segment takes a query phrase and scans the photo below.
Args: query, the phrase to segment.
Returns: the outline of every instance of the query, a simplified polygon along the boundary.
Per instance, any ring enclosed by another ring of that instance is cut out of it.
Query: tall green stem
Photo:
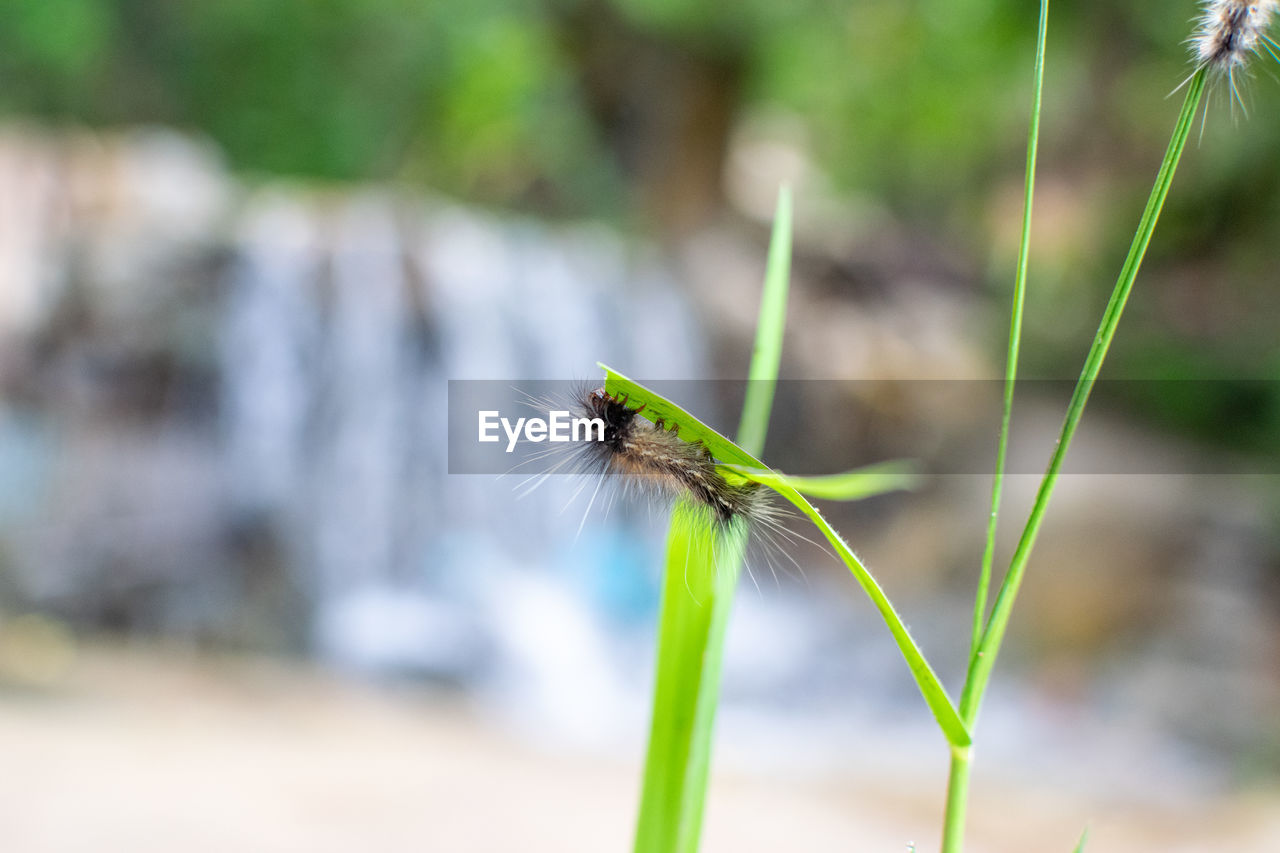
[[[1024,185],[1024,207],[1012,301],[1002,412],[986,537],[973,615],[971,651],[977,647],[984,625],[1007,456],[1007,449],[1017,372],[1025,298],[1042,98],[1048,11],[1048,0],[1041,1],[1034,72],[1033,99],[1028,137]]]
[[[1184,102],[1153,189],[1072,396],[1057,444],[1051,457],[1027,521],[988,620],[971,655],[959,711],[968,728],[972,731],[996,660],[1026,568],[1066,454],[1110,346],[1165,201],[1201,100],[1206,82],[1206,71],[1202,68],[1192,76]],[[942,853],[958,853],[962,850],[964,810],[968,797],[970,752],[953,749]]]
[[[960,747],[952,746],[944,820],[942,850],[946,853],[957,853],[963,849],[963,839],[966,821],[971,763],[972,747]]]
[[[1030,514],[976,651],[971,660],[969,674],[961,701],[961,713],[970,724],[974,721],[993,668],[1030,555],[1059,475],[1062,464],[1114,336],[1169,190],[1204,91],[1207,72],[1202,68],[1191,78],[1182,108],[1142,218],[1073,393],[1058,441],[1043,478]]]
[[[1044,77],[1049,0],[1041,0],[1037,33],[1037,45],[1033,71],[1033,98],[1027,141],[1022,225],[1013,291],[1001,421],[985,543],[973,613],[970,653],[971,658],[977,654],[984,626],[1007,457],[1007,450],[1017,373],[1025,299]],[[952,745],[942,841],[943,853],[957,853],[962,849],[967,810],[972,748]],[[972,736],[972,720],[966,717],[962,700],[960,711],[962,719]]]

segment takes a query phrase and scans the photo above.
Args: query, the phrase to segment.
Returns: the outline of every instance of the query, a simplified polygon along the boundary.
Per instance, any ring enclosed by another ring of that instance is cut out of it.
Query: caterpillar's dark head
[[[605,424],[604,443],[611,448],[615,447],[628,436],[638,411],[626,407],[626,397],[620,398],[608,394],[603,388],[592,390],[587,396],[586,404],[592,416],[600,418]]]

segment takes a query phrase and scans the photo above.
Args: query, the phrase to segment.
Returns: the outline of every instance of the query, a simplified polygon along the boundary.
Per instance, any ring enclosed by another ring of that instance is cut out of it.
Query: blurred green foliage
[[[116,0],[0,0],[0,16],[11,23],[0,32],[0,108],[8,112],[72,118],[98,124],[157,122],[200,130],[214,137],[240,169],[341,179],[408,177],[448,191],[492,201],[517,201],[538,181],[548,182],[583,210],[608,204],[610,166],[575,90],[574,70],[558,42],[555,14],[575,4],[509,0]],[[672,40],[730,43],[749,57],[749,103],[772,103],[807,116],[817,152],[840,182],[879,191],[946,197],[980,175],[999,139],[1003,155],[1017,152],[1025,99],[990,96],[1024,77],[1035,9],[1024,3],[965,0],[898,3],[745,0],[737,3],[684,0],[620,0],[616,5],[638,28]]]
[[[592,6],[588,0],[321,0],[0,0],[0,110],[100,123],[157,122],[200,130],[215,138],[239,169],[340,179],[404,177],[465,196],[516,203],[538,183],[554,188],[570,208],[589,210],[618,201],[613,169],[584,109],[573,66],[556,28],[565,12]],[[908,205],[929,208],[981,185],[1020,156],[1036,4],[1011,0],[916,0],[898,3],[816,0],[614,0],[613,7],[638,30],[682,45],[730,44],[747,57],[746,109],[777,108],[804,116],[815,153],[839,184],[893,196]],[[1088,1],[1055,11],[1049,99],[1062,131],[1074,120],[1096,120],[1117,92],[1154,103],[1177,75],[1191,5],[1175,14],[1155,0]],[[1127,75],[1149,76],[1152,63],[1167,73],[1141,92],[1128,92]],[[1130,108],[1134,134],[1161,136],[1166,129]],[[1093,68],[1111,67],[1110,81],[1088,80]]]
[[[557,53],[549,21],[536,2],[497,0],[224,0],[175,3],[165,0],[0,0],[0,111],[108,125],[158,122],[204,133],[214,138],[239,170],[340,180],[406,178],[461,195],[495,201],[518,200],[536,181],[548,177],[562,179],[584,208],[603,202],[590,179],[606,187],[609,176],[576,101],[571,78]]]

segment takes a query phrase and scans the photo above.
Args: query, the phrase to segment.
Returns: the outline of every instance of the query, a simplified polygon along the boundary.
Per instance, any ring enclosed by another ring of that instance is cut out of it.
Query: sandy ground
[[[448,697],[427,692],[360,687],[282,664],[168,653],[82,649],[52,683],[6,687],[0,696],[0,850],[18,853],[53,851],[438,851],[596,853],[628,850],[639,772],[637,763],[558,751],[513,739]],[[889,783],[851,773],[846,777],[793,778],[733,772],[716,777],[708,813],[704,853],[768,851],[874,851],[935,850],[942,779],[904,776]],[[971,851],[1069,851],[1083,823],[1092,824],[1091,851],[1280,851],[1280,792],[1236,795],[1229,799],[1137,807],[1083,801],[1052,790],[982,784],[974,797]]]

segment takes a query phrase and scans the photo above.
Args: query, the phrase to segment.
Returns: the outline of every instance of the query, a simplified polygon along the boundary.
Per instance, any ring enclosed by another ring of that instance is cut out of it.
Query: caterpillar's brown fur
[[[725,526],[739,519],[750,520],[762,513],[766,503],[762,487],[754,482],[733,483],[728,480],[718,471],[713,457],[703,444],[681,440],[677,424],[669,428],[662,421],[652,422],[639,416],[643,408],[633,409],[627,405],[629,399],[611,396],[601,389],[582,392],[578,404],[587,418],[601,418],[605,426],[603,441],[587,442],[594,461],[603,472],[632,476],[641,484],[672,496],[686,496],[710,512],[717,522]]]

